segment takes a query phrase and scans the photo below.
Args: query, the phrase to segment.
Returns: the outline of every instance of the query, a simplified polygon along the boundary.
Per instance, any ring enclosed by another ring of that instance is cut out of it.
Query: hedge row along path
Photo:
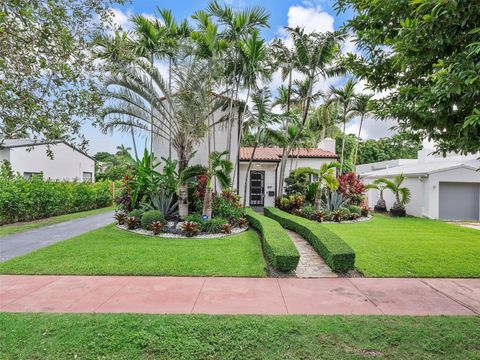
[[[306,240],[296,233],[290,230],[284,229],[289,236],[300,254],[300,259],[295,272],[296,277],[301,278],[313,278],[336,277],[338,276],[336,275],[314,249]]]
[[[114,222],[114,210],[103,213],[68,221],[23,232],[0,237],[0,262],[19,256],[49,245],[71,238],[107,225]]]
[[[205,314],[301,314],[416,315],[480,315],[480,279],[422,279],[388,278],[330,278],[316,279],[270,278],[169,277],[95,276],[18,276],[2,275],[0,279],[0,312],[112,313]]]

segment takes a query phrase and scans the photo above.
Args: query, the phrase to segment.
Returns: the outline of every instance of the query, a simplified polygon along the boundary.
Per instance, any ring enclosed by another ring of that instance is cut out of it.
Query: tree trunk
[[[287,112],[290,112],[291,97],[292,81],[292,75],[293,69],[291,69],[289,73],[288,91],[287,94]]]
[[[362,127],[364,119],[364,114],[362,114],[359,129],[356,144],[354,156],[354,164],[352,165],[356,166],[357,162],[357,156],[359,144]]]
[[[233,119],[233,115],[232,113],[233,111],[234,97],[236,98],[238,95],[238,90],[240,85],[240,81],[236,78],[237,63],[235,61],[234,66],[234,78],[236,83],[236,87],[232,89],[232,95],[230,99],[229,108],[229,112],[227,128],[227,152],[228,150],[227,158],[230,162],[231,139],[232,134],[231,133]]]
[[[341,155],[341,159],[340,174],[343,174],[344,155],[345,140],[346,122],[346,104],[344,104],[343,123],[343,131],[342,144]]]
[[[244,208],[246,206],[246,202],[247,188],[248,184],[249,174],[251,167],[255,154],[258,143],[259,131],[257,131],[257,134],[256,141],[253,148],[251,157],[248,164],[245,177],[244,188],[243,204]]]
[[[188,186],[186,182],[182,182],[179,187],[179,195],[178,193],[179,201],[178,207],[179,211],[179,218],[184,219],[188,214],[188,210],[189,206],[188,199]],[[180,159],[179,164],[179,175],[187,168],[188,164],[188,158],[187,154],[181,153],[179,155]]]
[[[319,211],[321,210],[321,206],[322,192],[323,194],[320,184],[319,185],[316,192],[314,205],[315,209],[315,210]]]
[[[241,142],[242,141],[243,127],[244,112],[240,115],[239,126],[239,134],[238,139],[237,150],[235,159],[232,159],[235,161],[233,174],[232,179],[232,184],[234,184],[236,175],[239,170],[239,161],[237,161],[239,157]],[[247,92],[246,100],[245,105],[246,103],[247,105],[250,94],[250,87],[248,87]],[[236,185],[239,186],[239,184]]]
[[[204,198],[202,215],[206,215],[209,220],[212,218],[212,189],[211,185],[206,187]],[[209,182],[211,181],[210,179]]]
[[[134,130],[132,126],[131,129],[131,133],[132,141],[134,149],[135,159],[138,160],[138,156],[136,143],[134,134]]]
[[[153,144],[154,120],[153,113],[154,109],[153,108],[153,104],[151,104],[150,109],[150,115],[151,119],[150,128],[150,156],[154,155],[153,154]],[[150,63],[151,67],[153,67],[154,61],[154,55],[152,51],[150,58]],[[150,79],[150,86],[153,87],[153,80],[151,76]],[[151,161],[151,166],[153,170],[153,161]]]
[[[173,58],[169,57],[169,93],[170,98],[172,94],[172,59]],[[172,126],[170,123],[169,130],[169,142],[168,159],[171,160],[172,152]]]

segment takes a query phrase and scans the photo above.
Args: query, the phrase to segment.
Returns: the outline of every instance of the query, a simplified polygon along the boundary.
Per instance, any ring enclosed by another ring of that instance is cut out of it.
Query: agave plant
[[[178,201],[174,201],[174,193],[167,195],[166,191],[161,191],[157,196],[151,195],[151,201],[153,205],[149,205],[149,208],[157,210],[162,214],[165,219],[170,219],[174,218],[178,216]]]
[[[348,198],[344,197],[343,195],[336,192],[329,192],[331,193],[327,194],[324,201],[322,201],[322,208],[323,208],[331,212],[334,212],[348,204]]]

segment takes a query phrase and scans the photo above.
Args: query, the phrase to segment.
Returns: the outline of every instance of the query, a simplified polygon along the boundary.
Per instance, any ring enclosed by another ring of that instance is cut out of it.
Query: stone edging
[[[162,233],[158,235],[154,235],[152,231],[145,230],[141,228],[138,228],[134,230],[128,230],[126,226],[117,224],[116,227],[122,230],[142,235],[164,239],[210,239],[221,238],[241,233],[249,229],[248,227],[244,228],[233,228],[231,234],[225,234],[221,233],[215,234],[210,233],[208,234],[202,234],[195,236],[191,237],[187,237],[181,234],[167,233]]]

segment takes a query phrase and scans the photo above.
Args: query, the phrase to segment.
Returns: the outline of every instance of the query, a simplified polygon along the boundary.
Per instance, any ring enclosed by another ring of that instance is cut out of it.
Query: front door
[[[264,197],[265,175],[265,171],[250,171],[250,206],[264,206]]]

